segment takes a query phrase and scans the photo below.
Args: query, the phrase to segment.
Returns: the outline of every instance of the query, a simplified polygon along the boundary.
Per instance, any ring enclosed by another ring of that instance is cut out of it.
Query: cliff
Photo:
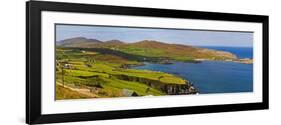
[[[143,83],[151,87],[162,91],[168,94],[169,95],[173,95],[190,94],[194,94],[198,93],[198,90],[194,88],[190,82],[186,82],[185,84],[180,84],[168,83],[162,82],[159,80],[155,80],[139,77],[125,75],[117,74],[119,75],[114,74],[116,75],[112,75],[115,77],[122,80],[129,81],[138,82]]]

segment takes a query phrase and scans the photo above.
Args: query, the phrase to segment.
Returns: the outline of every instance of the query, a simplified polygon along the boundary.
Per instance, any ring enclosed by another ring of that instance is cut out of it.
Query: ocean
[[[238,58],[253,58],[253,48],[251,47],[227,47],[211,46],[201,46],[199,47],[205,48],[224,51],[230,52],[236,55],[237,55]]]
[[[245,64],[232,62],[214,61],[204,61],[201,63],[193,63],[175,62],[172,64],[157,64],[147,63],[143,66],[133,67],[135,69],[143,69],[156,71],[160,71],[177,75],[189,81],[198,89],[200,94],[217,93],[224,93],[247,92],[253,92],[253,64]],[[252,58],[252,51],[248,48],[227,47],[225,48],[221,47],[216,50],[229,51],[236,54],[240,58]]]

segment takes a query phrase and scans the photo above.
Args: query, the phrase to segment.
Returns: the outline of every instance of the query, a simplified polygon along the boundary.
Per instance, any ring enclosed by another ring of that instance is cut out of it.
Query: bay
[[[214,61],[204,61],[201,63],[193,63],[175,62],[172,64],[157,64],[147,63],[143,66],[132,67],[135,69],[159,71],[177,75],[189,81],[198,89],[200,94],[215,93],[223,93],[246,92],[253,92],[253,64],[245,64],[232,62]]]

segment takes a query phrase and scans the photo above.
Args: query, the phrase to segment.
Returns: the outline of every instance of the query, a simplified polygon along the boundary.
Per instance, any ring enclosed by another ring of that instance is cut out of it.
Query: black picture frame
[[[190,114],[219,112],[240,111],[248,110],[269,109],[269,62],[269,52],[268,54],[269,46],[269,20],[268,16],[260,15],[234,14],[225,13],[207,12],[191,11],[175,10],[161,9],[145,8],[127,7],[98,5],[82,4],[72,3],[52,2],[28,1],[26,4],[26,124],[33,124],[48,123],[67,122],[112,119],[145,117]],[[224,104],[226,105],[212,105],[185,107],[158,108],[152,109],[126,110],[114,111],[96,112],[78,113],[56,114],[43,115],[41,111],[41,41],[41,11],[77,12],[82,13],[96,13],[103,14],[126,15],[160,17],[178,18],[185,19],[204,19],[211,20],[230,21],[253,22],[262,23],[262,34],[263,56],[262,54],[263,62],[263,81],[262,102],[258,103]]]

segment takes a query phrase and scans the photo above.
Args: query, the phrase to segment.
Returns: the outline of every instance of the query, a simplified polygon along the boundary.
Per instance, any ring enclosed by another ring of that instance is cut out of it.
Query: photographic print
[[[269,37],[268,33],[269,17],[265,15],[256,15],[214,12],[131,7],[72,3],[37,1],[27,1],[26,7],[26,124],[33,124],[67,122],[127,118],[133,118],[206,113],[239,111],[265,109],[269,109],[269,89],[268,58]]]
[[[72,24],[55,24],[55,69],[56,83],[55,95],[56,100],[75,99],[88,99],[125,97],[139,97],[154,96],[208,94],[231,93],[253,92],[253,32],[241,31],[202,30],[192,29],[178,29],[160,28],[138,27],[111,26]]]

